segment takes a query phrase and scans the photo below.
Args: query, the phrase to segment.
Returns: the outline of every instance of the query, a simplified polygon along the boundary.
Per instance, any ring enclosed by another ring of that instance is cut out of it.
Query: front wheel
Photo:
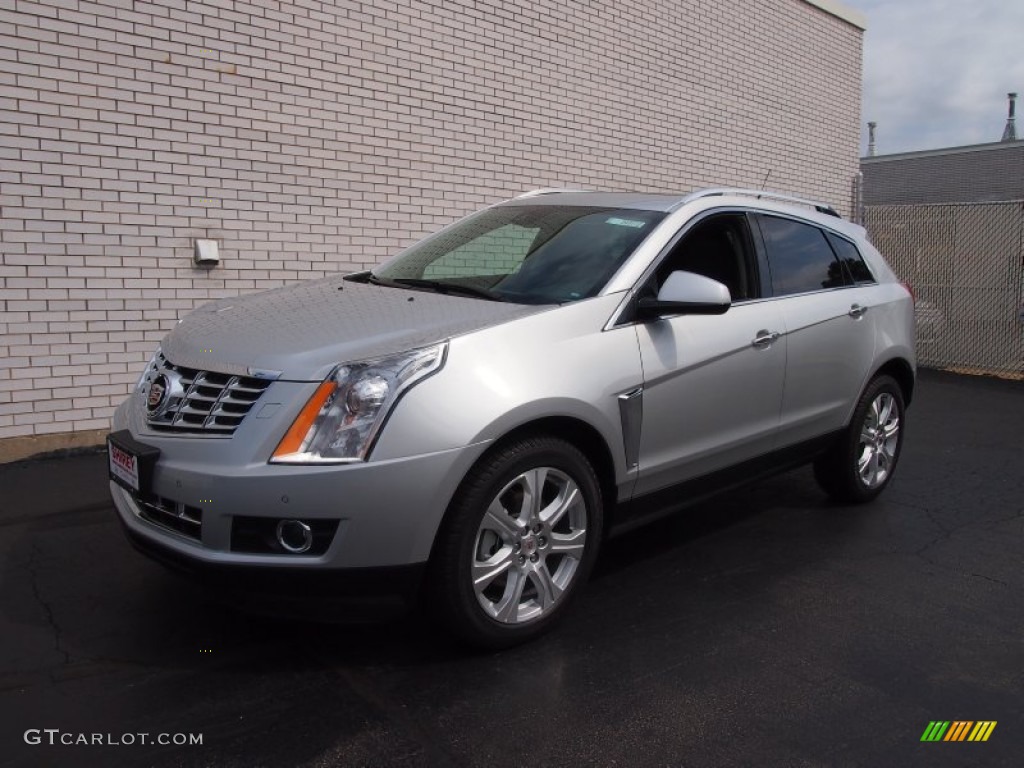
[[[555,437],[536,437],[519,441],[496,451],[471,470],[461,486],[441,530],[432,565],[432,579],[436,602],[450,627],[465,640],[482,648],[502,648],[530,640],[548,630],[561,616],[586,579],[596,557],[603,524],[601,489],[589,461],[575,446]]]
[[[849,426],[841,439],[831,450],[816,461],[814,466],[816,478],[823,489],[835,500],[848,503],[862,503],[874,499],[890,482],[901,452],[904,435],[904,402],[901,388],[895,379],[886,374],[873,379],[859,399]]]

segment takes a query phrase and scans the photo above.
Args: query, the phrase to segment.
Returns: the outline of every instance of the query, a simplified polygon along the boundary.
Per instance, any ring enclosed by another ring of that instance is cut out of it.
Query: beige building
[[[407,243],[486,203],[541,186],[567,186],[614,190],[683,191],[710,185],[762,186],[827,200],[848,213],[858,154],[863,18],[832,0],[480,0],[334,0],[150,0],[13,0],[0,9],[0,307],[0,459],[97,441],[161,336],[189,309],[210,299],[375,264]],[[212,269],[193,266],[193,243],[199,237],[219,240],[221,263]]]

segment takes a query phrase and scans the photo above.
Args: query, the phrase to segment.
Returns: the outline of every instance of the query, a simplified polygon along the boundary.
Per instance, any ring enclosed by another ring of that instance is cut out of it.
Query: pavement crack
[[[928,562],[933,562],[930,558],[926,557],[924,553],[939,543],[947,540],[962,530],[978,526],[993,526],[1012,521],[1024,516],[1024,509],[1018,510],[1006,516],[994,519],[970,520],[949,528],[937,519],[932,509],[925,509],[924,513],[927,518],[942,533],[915,550],[914,554],[923,558]]]
[[[949,538],[953,534],[953,529],[949,529],[934,516],[932,509],[924,508],[924,513],[929,522],[941,531],[941,534],[926,543],[913,552],[914,554],[931,563],[931,559],[925,556],[925,552],[940,542]]]
[[[62,665],[66,666],[71,663],[70,653],[64,647],[62,641],[62,631],[55,618],[53,609],[50,603],[44,599],[39,587],[37,570],[39,563],[38,559],[42,553],[37,542],[33,540],[30,556],[26,567],[30,577],[30,586],[34,598],[42,610],[54,638],[54,650],[63,657]],[[51,681],[55,681],[51,670]]]
[[[980,578],[986,580],[990,582],[1004,586],[1009,586],[1007,582],[983,574],[975,573],[969,573],[968,575],[972,577]]]

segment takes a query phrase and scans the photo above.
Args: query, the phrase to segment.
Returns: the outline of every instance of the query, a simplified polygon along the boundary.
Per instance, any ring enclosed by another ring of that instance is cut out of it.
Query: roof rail
[[[582,192],[587,190],[571,188],[541,188],[539,189],[535,189],[516,196],[514,199],[521,199],[534,197],[548,194],[563,193]]]
[[[680,203],[683,204],[706,197],[731,195],[750,196],[793,203],[808,206],[820,213],[838,218],[843,218],[832,205],[784,194],[768,191],[737,188],[709,188],[694,192],[686,196]]]

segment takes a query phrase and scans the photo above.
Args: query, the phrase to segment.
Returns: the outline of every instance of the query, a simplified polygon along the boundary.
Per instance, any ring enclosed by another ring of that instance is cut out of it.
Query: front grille
[[[146,373],[141,390],[147,412],[147,423],[155,430],[216,435],[231,435],[270,384],[269,380],[200,370],[173,364],[160,352]],[[152,387],[158,382],[166,390],[162,399],[151,408],[149,403]]]
[[[197,541],[201,541],[202,519],[202,509],[157,496],[141,497],[133,493],[133,498],[140,512],[142,518],[150,522],[172,530]]]

